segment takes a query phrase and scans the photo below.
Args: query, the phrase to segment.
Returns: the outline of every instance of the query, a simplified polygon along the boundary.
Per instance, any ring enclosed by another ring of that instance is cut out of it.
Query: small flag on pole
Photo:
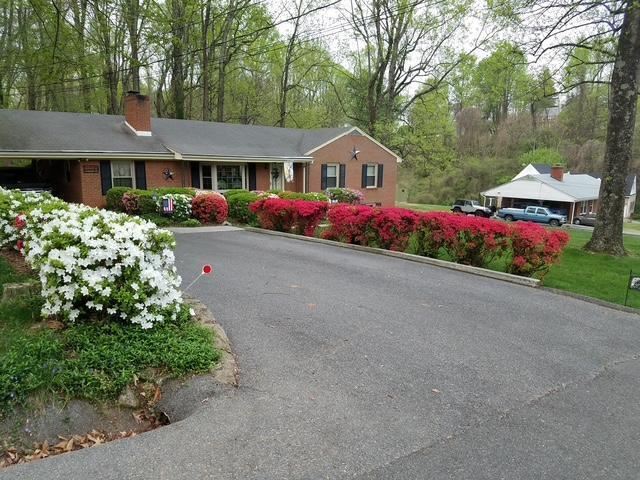
[[[165,213],[173,213],[174,209],[174,202],[173,198],[169,197],[167,198],[163,198],[162,205],[164,214]]]
[[[213,268],[211,265],[207,264],[205,264],[202,269],[202,275],[210,275],[212,272],[213,274]]]

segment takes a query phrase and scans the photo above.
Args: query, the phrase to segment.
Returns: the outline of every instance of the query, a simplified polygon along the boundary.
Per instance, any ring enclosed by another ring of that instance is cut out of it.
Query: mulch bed
[[[24,275],[30,276],[34,274],[33,270],[27,265],[25,260],[23,256],[17,251],[13,249],[2,249],[0,252],[0,256],[9,263],[12,268],[18,273]]]

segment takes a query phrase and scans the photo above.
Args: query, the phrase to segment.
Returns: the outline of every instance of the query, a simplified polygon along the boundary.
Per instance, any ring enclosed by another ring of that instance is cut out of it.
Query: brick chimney
[[[561,182],[563,181],[564,171],[564,166],[562,165],[555,165],[551,167],[551,177]]]
[[[151,103],[149,97],[141,94],[136,91],[130,91],[126,94],[124,103],[125,119],[126,123],[137,136],[151,136]]]

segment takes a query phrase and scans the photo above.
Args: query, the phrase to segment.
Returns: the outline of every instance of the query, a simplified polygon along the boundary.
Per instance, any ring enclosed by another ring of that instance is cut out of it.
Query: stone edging
[[[440,260],[407,253],[393,251],[376,248],[350,244],[300,235],[275,231],[252,227],[243,227],[246,231],[290,238],[317,243],[382,255],[389,256],[411,261],[463,272],[535,288],[540,286],[540,281],[537,279],[519,276],[507,273]]]
[[[212,373],[216,381],[222,384],[238,387],[238,376],[239,372],[236,359],[231,347],[230,342],[223,328],[215,319],[211,312],[201,301],[196,298],[185,295],[183,295],[185,303],[194,310],[199,323],[213,331],[215,335],[214,346],[223,352],[222,358],[219,364]]]
[[[550,287],[543,287],[540,289],[554,294],[569,297],[590,303],[604,307],[632,314],[640,315],[640,309],[638,309],[610,302],[593,297],[591,297],[577,293]]]

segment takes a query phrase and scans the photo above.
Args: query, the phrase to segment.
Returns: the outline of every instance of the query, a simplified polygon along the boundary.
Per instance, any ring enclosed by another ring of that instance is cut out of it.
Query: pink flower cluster
[[[331,227],[322,234],[324,238],[350,243],[381,248],[398,251],[405,251],[409,237],[414,231],[420,215],[410,210],[398,208],[375,208],[370,206],[358,205],[336,204],[329,209],[328,218]]]
[[[539,225],[531,223],[518,223],[511,225],[495,220],[472,216],[457,215],[445,212],[420,213],[398,208],[376,208],[368,206],[339,204],[330,207],[328,214],[330,228],[323,232],[323,238],[355,244],[409,252],[428,257],[444,257],[458,263],[486,268],[497,257],[507,257],[507,271],[520,275],[528,276],[547,273],[549,266],[557,261],[569,238],[565,232],[548,230]]]
[[[228,217],[228,204],[226,198],[222,195],[216,192],[201,193],[193,197],[191,206],[192,216],[204,224],[212,223],[215,224],[222,224]]]
[[[317,201],[295,200],[288,200],[277,198],[265,198],[258,200],[250,205],[250,210],[257,215],[259,221],[262,228],[284,232],[291,232],[308,236],[313,236],[316,229],[320,223],[326,216],[328,206],[327,202]]]
[[[510,234],[512,254],[511,262],[506,269],[511,273],[524,276],[531,276],[535,274],[542,278],[548,271],[550,266],[557,262],[563,250],[569,242],[569,235],[565,232],[558,230],[549,230],[532,223],[517,223],[512,225]]]

